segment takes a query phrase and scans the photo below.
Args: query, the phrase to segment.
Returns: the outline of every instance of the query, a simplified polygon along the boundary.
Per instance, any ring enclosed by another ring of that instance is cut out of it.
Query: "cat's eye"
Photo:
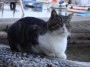
[[[67,22],[66,25],[69,27],[71,27],[70,23]]]
[[[71,29],[71,25],[68,23],[66,23],[66,27],[70,30]]]
[[[57,28],[60,28],[62,26],[59,24],[53,25]]]
[[[53,30],[56,30],[60,28],[61,27],[60,24],[56,23],[58,24],[53,24],[52,27]]]

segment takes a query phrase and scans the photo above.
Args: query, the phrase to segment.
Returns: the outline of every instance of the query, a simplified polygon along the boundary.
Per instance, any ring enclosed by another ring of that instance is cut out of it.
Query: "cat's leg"
[[[44,52],[47,56],[52,57],[56,57],[55,53],[45,49],[41,51],[43,51],[43,54]]]
[[[55,55],[56,54],[52,53],[45,48],[41,46],[38,44],[39,45],[32,46],[32,51],[35,53],[40,54],[44,54],[51,57],[55,57]]]
[[[40,53],[40,49],[39,51],[38,47],[39,49],[38,44],[39,46],[38,39],[39,33],[39,29],[38,25],[31,25],[27,28],[26,33],[26,37],[28,44],[28,46],[26,47],[25,45],[26,48],[31,47],[29,49],[31,48],[31,51],[35,53]]]
[[[36,53],[37,54],[42,53],[42,52],[39,47],[38,49],[38,46],[32,46],[31,49],[32,47],[32,52]]]
[[[32,52],[31,46],[33,45],[30,43],[26,43],[26,42],[22,44],[21,43],[22,52],[24,52],[28,53]]]
[[[48,49],[44,47],[40,44],[36,44],[38,45],[32,46],[33,52],[38,53],[40,53],[46,55],[50,57],[55,57],[56,56],[54,52],[49,51]]]
[[[16,51],[19,52],[19,48],[20,48],[18,43],[10,39],[8,40],[9,44],[9,45],[12,51]]]

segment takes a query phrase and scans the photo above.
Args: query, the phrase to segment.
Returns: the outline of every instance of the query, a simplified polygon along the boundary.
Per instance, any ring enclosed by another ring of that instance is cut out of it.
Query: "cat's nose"
[[[62,31],[65,32],[65,29],[63,28],[62,27]]]
[[[67,32],[67,29],[65,23],[62,28],[63,33],[64,32]]]
[[[66,27],[62,27],[62,31],[63,33],[67,32],[67,28]]]

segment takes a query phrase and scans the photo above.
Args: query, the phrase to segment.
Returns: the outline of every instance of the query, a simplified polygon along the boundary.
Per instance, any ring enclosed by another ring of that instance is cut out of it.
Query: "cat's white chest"
[[[67,45],[67,37],[62,36],[58,35],[50,35],[48,32],[47,34],[40,36],[39,37],[39,42],[40,44],[39,45],[44,52],[45,50],[45,53],[49,54],[47,53],[51,53],[50,52],[55,54],[55,56],[59,57],[60,56],[65,53],[65,52]]]

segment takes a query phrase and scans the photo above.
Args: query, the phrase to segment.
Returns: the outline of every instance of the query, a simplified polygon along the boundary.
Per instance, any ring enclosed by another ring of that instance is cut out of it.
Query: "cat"
[[[65,53],[67,45],[67,38],[70,34],[70,30],[71,24],[70,26],[70,21],[73,15],[74,14],[70,14],[66,16],[60,15],[59,16],[54,8],[51,12],[51,16],[48,21],[45,21],[38,18],[32,17],[25,17],[20,19],[10,26],[10,29],[9,27],[7,34],[8,32],[8,38],[7,38],[11,49],[12,51],[23,52],[33,52],[37,54],[42,53],[43,53],[48,56],[62,58],[62,59],[66,59],[67,57]]]

